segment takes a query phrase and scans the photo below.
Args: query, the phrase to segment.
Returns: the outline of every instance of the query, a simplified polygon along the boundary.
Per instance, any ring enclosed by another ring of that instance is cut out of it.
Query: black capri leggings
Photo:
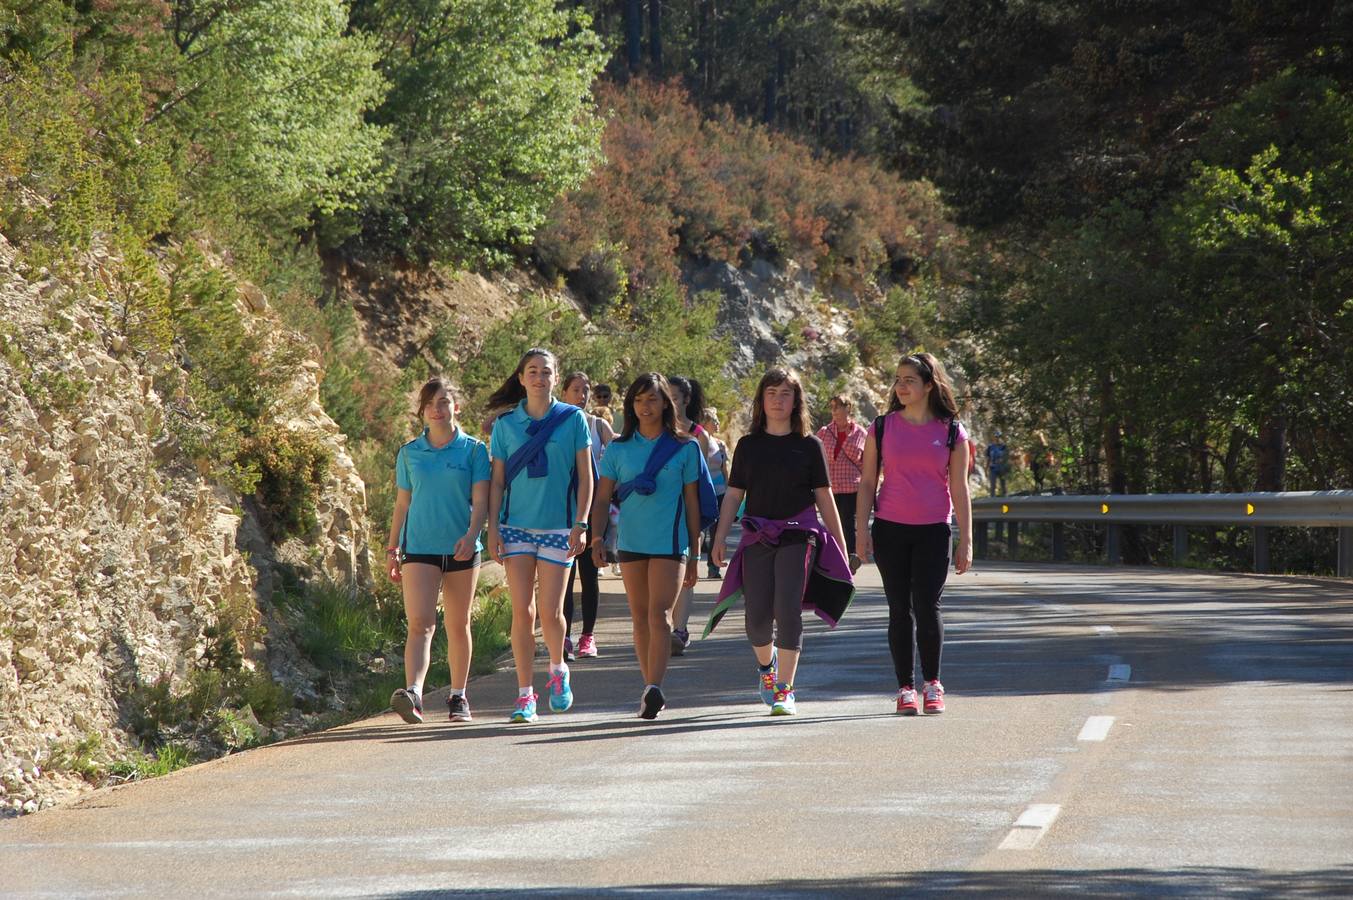
[[[773,633],[775,646],[785,650],[801,651],[803,630],[801,612],[805,587],[817,544],[812,540],[795,539],[792,535],[774,546],[753,542],[742,549],[742,569],[746,634],[754,647],[771,644]]]
[[[581,600],[583,620],[582,634],[593,634],[598,613],[599,587],[598,570],[593,562],[590,547],[574,559],[575,564],[570,568],[568,584],[565,595],[564,612],[566,623],[566,635],[571,634],[574,612],[573,588],[575,575],[581,580]]]
[[[875,518],[871,531],[875,560],[880,572],[889,607],[888,641],[899,688],[914,686],[915,650],[919,650],[923,681],[939,680],[943,638],[941,597],[950,564],[951,530],[949,523],[922,525],[901,524]]]

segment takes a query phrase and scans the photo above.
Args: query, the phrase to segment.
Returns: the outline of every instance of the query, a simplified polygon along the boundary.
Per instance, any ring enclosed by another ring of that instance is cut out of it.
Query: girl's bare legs
[[[536,615],[535,588],[537,561],[534,556],[522,555],[503,559],[512,606],[511,642],[519,689],[532,686],[535,646],[535,619]]]
[[[684,563],[675,560],[651,559],[647,561],[648,605],[647,621],[648,631],[647,664],[644,683],[661,685],[666,673],[671,654],[672,612],[681,591]]]
[[[448,641],[448,659],[452,689],[462,690],[466,687],[472,654],[471,623],[471,612],[479,569],[475,568],[444,574],[442,581],[442,590],[445,624]]]
[[[430,664],[430,652],[436,624],[436,607],[442,574],[437,566],[419,563],[405,563],[402,567],[402,588],[407,624],[407,636],[404,654],[406,678],[408,686],[418,685],[420,692]]]
[[[537,584],[537,609],[540,619],[542,633],[552,666],[562,666],[564,659],[563,650],[566,622],[563,612],[563,601],[570,568],[549,563],[541,563],[536,566]]]
[[[622,578],[632,619],[632,629],[635,652],[645,684],[653,683],[649,678],[650,637],[648,593],[648,567],[645,561],[620,563]]]

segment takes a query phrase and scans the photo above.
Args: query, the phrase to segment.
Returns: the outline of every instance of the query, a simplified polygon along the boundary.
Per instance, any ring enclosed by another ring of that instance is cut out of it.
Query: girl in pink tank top
[[[897,679],[896,712],[901,715],[917,715],[922,707],[928,715],[944,712],[944,689],[939,679],[943,639],[943,625],[940,603],[951,557],[951,516],[957,520],[959,539],[953,561],[956,574],[966,573],[972,563],[971,508],[967,479],[970,448],[967,433],[957,421],[957,405],[946,373],[936,357],[924,352],[905,357],[898,366],[887,413],[868,430],[856,509],[857,555],[874,559],[882,577],[889,606],[889,644]],[[915,664],[918,649],[923,682],[920,697],[915,687]],[[871,509],[875,512],[872,528],[868,527]]]

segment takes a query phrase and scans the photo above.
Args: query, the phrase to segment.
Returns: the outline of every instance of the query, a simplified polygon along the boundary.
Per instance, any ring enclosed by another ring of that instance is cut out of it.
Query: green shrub
[[[316,506],[319,493],[331,463],[331,455],[315,435],[269,424],[262,427],[258,433],[244,441],[240,458],[244,465],[259,472],[256,494],[272,535],[277,539],[308,534],[316,525]]]

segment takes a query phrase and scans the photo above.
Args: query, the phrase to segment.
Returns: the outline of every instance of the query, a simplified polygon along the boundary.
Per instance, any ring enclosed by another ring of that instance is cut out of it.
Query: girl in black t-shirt
[[[713,564],[723,567],[727,536],[745,495],[744,530],[751,523],[759,530],[759,540],[742,545],[741,571],[746,631],[757,657],[760,698],[771,707],[771,715],[795,714],[794,679],[802,645],[802,605],[808,576],[816,557],[817,540],[835,540],[844,554],[844,535],[832,495],[822,444],[808,432],[805,394],[796,376],[779,368],[768,371],[761,381],[754,397],[751,431],[737,443],[711,554]],[[825,528],[811,512],[815,506]]]

